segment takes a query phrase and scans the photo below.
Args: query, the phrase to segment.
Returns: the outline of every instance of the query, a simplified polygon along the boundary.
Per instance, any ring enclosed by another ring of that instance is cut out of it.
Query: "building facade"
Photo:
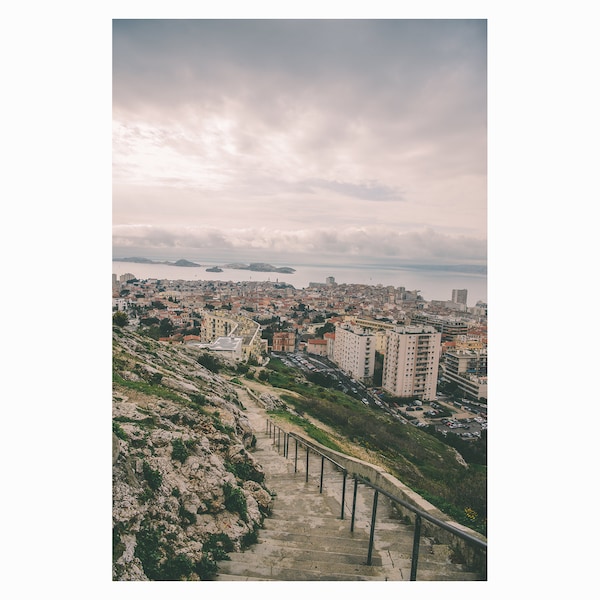
[[[452,303],[467,305],[467,297],[468,289],[452,289]]]
[[[339,368],[357,380],[366,383],[371,383],[374,374],[376,345],[375,336],[371,330],[355,327],[348,324],[336,326],[333,359]]]
[[[445,381],[456,383],[464,398],[477,401],[483,399],[487,399],[487,349],[457,349],[446,353],[442,367],[442,376]]]
[[[296,344],[296,337],[294,332],[276,332],[273,334],[272,345],[272,351],[277,352],[294,352]]]
[[[320,356],[327,356],[327,343],[328,343],[326,339],[313,338],[308,340],[306,350],[309,354],[314,354]]]
[[[392,396],[403,398],[414,398],[424,401],[434,401],[436,392],[441,345],[441,333],[430,326],[406,326],[387,331],[382,380],[382,388]]]

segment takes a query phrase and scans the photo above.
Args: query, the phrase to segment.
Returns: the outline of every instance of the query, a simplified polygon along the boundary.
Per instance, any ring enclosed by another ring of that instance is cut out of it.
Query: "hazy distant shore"
[[[258,272],[266,272],[285,273],[290,274],[295,272],[295,269],[291,267],[276,267],[268,263],[230,263],[224,265],[210,266],[209,272],[219,272],[224,269],[247,270]],[[113,262],[124,262],[140,264],[147,264],[166,265],[178,267],[204,267],[209,266],[193,262],[186,259],[180,259],[174,262],[168,261],[161,261],[140,257],[128,257],[126,258],[113,258]]]
[[[487,278],[485,266],[469,265],[444,266],[394,265],[388,264],[370,265],[348,264],[344,265],[326,264],[311,265],[305,264],[293,264],[293,272],[288,273],[272,272],[255,272],[248,269],[227,269],[225,265],[238,263],[227,263],[209,259],[198,261],[196,267],[177,266],[172,262],[158,260],[142,259],[134,262],[123,258],[114,258],[112,272],[118,276],[130,272],[138,279],[199,280],[230,281],[238,282],[249,281],[269,281],[288,284],[298,289],[305,288],[311,283],[325,283],[328,277],[334,277],[337,284],[359,284],[403,287],[407,290],[420,290],[422,296],[428,300],[451,300],[453,289],[468,289],[468,305],[473,306],[478,300],[487,301]],[[219,270],[206,268],[219,266]]]

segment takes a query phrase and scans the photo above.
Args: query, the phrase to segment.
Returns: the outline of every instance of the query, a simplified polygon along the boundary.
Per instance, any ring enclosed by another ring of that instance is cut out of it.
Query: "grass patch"
[[[123,378],[120,374],[113,372],[113,383],[120,386],[137,391],[144,394],[157,396],[161,398],[189,404],[189,402],[181,396],[173,391],[157,383],[151,383],[144,381],[130,381]]]
[[[342,448],[334,441],[330,437],[327,433],[317,427],[304,418],[290,413],[286,411],[269,411],[269,415],[279,417],[291,423],[301,427],[312,439],[324,446],[333,450],[343,452]]]
[[[468,470],[458,463],[453,448],[446,442],[436,436],[412,426],[403,424],[379,412],[368,409],[341,392],[326,390],[306,381],[299,371],[286,366],[279,359],[272,359],[267,367],[271,369],[269,380],[271,385],[296,392],[298,396],[280,394],[281,398],[301,415],[310,415],[350,440],[378,453],[389,472],[461,523],[485,534],[487,520],[486,483],[487,468],[471,455],[463,456],[469,463]],[[303,419],[297,420],[284,412],[273,413],[297,424],[325,446],[331,447],[321,439],[308,430],[309,426]],[[478,516],[477,520],[470,519],[465,513],[465,507],[472,509]],[[476,450],[472,445],[467,448],[472,452]]]

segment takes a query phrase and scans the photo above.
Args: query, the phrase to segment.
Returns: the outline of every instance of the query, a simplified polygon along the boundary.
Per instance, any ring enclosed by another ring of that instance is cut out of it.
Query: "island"
[[[292,274],[296,272],[294,268],[285,266],[283,267],[276,267],[267,263],[231,263],[223,266],[224,268],[240,270],[246,270],[258,272],[270,272]],[[130,257],[128,258],[113,258],[112,260],[116,262],[125,262],[149,264],[158,264],[182,267],[200,267],[203,265],[184,259],[180,259],[175,262],[161,261],[138,257]],[[223,268],[219,266],[214,266],[206,269],[207,272],[223,272]]]
[[[187,260],[185,259],[180,259],[175,262],[176,263],[170,263],[166,262],[163,264],[172,264],[173,266],[188,267],[199,267],[202,265]]]
[[[112,260],[115,262],[120,262],[141,263],[153,264],[156,262],[150,259],[138,257],[129,257],[127,258],[113,258]]]
[[[225,265],[226,268],[243,270],[247,270],[261,272],[269,272],[284,273],[291,274],[295,272],[295,269],[288,267],[276,267],[272,265],[265,263],[253,263],[249,264],[239,263],[232,263]]]
[[[158,264],[174,266],[185,267],[200,267],[203,265],[189,261],[185,259],[180,259],[174,262],[164,261],[159,261],[146,258],[138,257],[130,257],[126,258],[113,258],[112,260],[115,262],[128,262],[132,263],[153,264]]]

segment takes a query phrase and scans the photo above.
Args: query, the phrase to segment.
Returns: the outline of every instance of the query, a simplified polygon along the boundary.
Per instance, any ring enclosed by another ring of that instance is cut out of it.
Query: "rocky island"
[[[267,272],[286,273],[290,274],[295,272],[295,269],[288,267],[276,267],[270,264],[266,263],[253,263],[249,264],[239,263],[231,263],[226,265],[225,264],[226,268],[243,270],[247,270],[261,272]]]
[[[285,266],[283,267],[276,267],[267,263],[231,263],[223,266],[224,268],[240,270],[248,270],[258,272],[270,272],[291,274],[296,272],[294,268]],[[112,258],[116,262],[125,262],[149,264],[158,264],[185,267],[200,267],[203,265],[184,259],[180,259],[174,262],[154,260],[140,257],[131,257],[127,258]],[[206,268],[206,272],[223,272],[223,268],[217,266]]]
[[[161,261],[140,257],[128,257],[126,258],[113,258],[112,260],[115,262],[128,262],[132,263],[153,264],[159,264],[175,266],[184,267],[199,267],[203,265],[193,262],[186,259],[180,259],[174,262],[166,261]]]

